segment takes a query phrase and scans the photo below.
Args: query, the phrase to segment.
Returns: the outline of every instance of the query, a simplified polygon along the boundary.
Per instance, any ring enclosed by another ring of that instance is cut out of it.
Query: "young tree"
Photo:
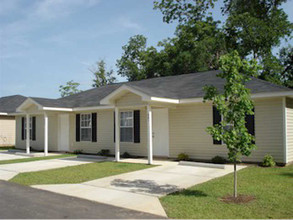
[[[78,88],[80,84],[71,80],[66,83],[66,85],[60,85],[59,88],[59,92],[61,93],[61,97],[65,97],[71,95],[81,92],[83,90],[79,90]]]
[[[97,65],[97,67],[94,67],[90,69],[89,70],[93,73],[94,77],[92,86],[95,87],[105,86],[104,85],[115,83],[116,79],[113,75],[113,70],[106,71],[106,65],[105,61],[101,59],[101,60],[96,63]]]
[[[212,101],[212,103],[217,109],[222,116],[221,123],[207,128],[207,132],[215,139],[219,141],[220,140],[224,143],[228,150],[228,157],[230,161],[234,163],[234,197],[237,198],[237,184],[236,163],[240,161],[242,155],[249,156],[252,150],[256,148],[254,142],[254,138],[248,131],[245,125],[246,121],[245,122],[246,115],[252,115],[254,114],[253,110],[254,106],[250,96],[250,90],[245,86],[246,82],[250,80],[252,76],[256,75],[259,69],[256,60],[247,61],[241,59],[237,51],[232,52],[232,53],[225,55],[220,58],[220,69],[223,71],[217,75],[226,81],[225,83],[223,92],[218,91],[214,86],[207,86],[203,89],[205,90],[204,102],[208,101]]]

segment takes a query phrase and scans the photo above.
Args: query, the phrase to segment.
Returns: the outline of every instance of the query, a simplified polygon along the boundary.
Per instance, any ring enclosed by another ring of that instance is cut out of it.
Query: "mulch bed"
[[[255,200],[256,198],[254,196],[248,195],[238,195],[235,199],[233,196],[229,195],[225,196],[221,198],[220,197],[220,201],[227,203],[243,204],[251,202]]]

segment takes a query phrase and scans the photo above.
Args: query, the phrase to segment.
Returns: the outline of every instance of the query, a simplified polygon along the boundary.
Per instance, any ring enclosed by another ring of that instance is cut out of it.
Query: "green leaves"
[[[83,90],[79,90],[78,88],[80,84],[71,80],[66,83],[66,85],[60,85],[59,88],[59,92],[61,93],[61,97],[65,97],[71,95],[81,92]]]
[[[222,121],[218,124],[207,128],[207,132],[216,140],[221,140],[226,146],[228,150],[228,158],[232,161],[240,161],[242,155],[249,156],[252,150],[256,148],[254,141],[254,137],[248,133],[248,131],[245,125],[245,119],[246,115],[252,115],[254,114],[253,110],[254,106],[250,96],[250,90],[245,87],[245,83],[249,81],[258,71],[259,67],[254,60],[249,61],[241,60],[237,51],[234,51],[229,54],[225,55],[220,58],[220,65],[222,72],[217,76],[225,80],[224,91],[220,93],[213,85],[207,85],[204,89],[205,93],[204,102],[211,101],[218,110],[222,116]]]
[[[104,60],[102,59],[96,63],[97,66],[90,69],[89,69],[92,73],[94,76],[92,87],[100,87],[105,85],[114,83],[116,80],[116,79],[113,75],[113,70],[111,69],[108,71],[106,71],[106,64]]]

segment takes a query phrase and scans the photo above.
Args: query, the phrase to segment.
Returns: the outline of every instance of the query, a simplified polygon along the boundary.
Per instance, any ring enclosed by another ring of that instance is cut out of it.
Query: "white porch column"
[[[119,108],[117,107],[115,107],[115,158],[116,162],[119,162],[120,158],[120,125]]]
[[[28,114],[26,114],[26,153],[29,154],[30,154],[30,115]]]
[[[152,111],[151,106],[147,105],[147,125],[148,139],[147,143],[148,147],[148,164],[152,164],[153,162],[153,145],[152,128]]]
[[[48,154],[48,116],[45,112],[44,114],[44,155],[47,156]]]

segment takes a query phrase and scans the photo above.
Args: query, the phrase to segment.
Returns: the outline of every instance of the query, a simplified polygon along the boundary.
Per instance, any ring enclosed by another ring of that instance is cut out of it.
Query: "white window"
[[[133,142],[133,111],[127,111],[125,112],[121,112],[120,115],[120,141],[123,142]]]
[[[91,141],[92,135],[92,127],[91,118],[91,114],[81,114],[80,121],[80,127],[81,141]]]
[[[32,117],[30,117],[29,120],[29,126],[30,140],[32,140]],[[26,118],[24,118],[24,139],[26,139],[26,133],[27,135],[26,131],[27,133],[26,124]]]

